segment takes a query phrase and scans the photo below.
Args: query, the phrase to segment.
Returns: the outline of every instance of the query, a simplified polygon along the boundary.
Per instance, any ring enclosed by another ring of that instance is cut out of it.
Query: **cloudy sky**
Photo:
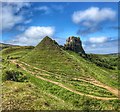
[[[111,53],[116,53],[118,50],[118,30],[120,29],[118,26],[118,6],[117,2],[112,3],[96,2],[80,2],[76,3],[68,2],[60,3],[62,2],[56,3],[48,2],[35,2],[37,3],[31,2],[32,3],[26,2],[27,3],[19,2],[9,2],[5,3],[6,2],[2,3],[2,16],[0,16],[0,21],[2,21],[2,28],[0,25],[0,30],[2,30],[2,38],[1,42],[13,44],[24,45],[36,45],[46,36],[50,36],[51,38],[56,40],[59,44],[64,45],[66,40],[69,36],[78,36],[81,38],[82,42],[84,48],[87,53],[98,53],[102,54]]]

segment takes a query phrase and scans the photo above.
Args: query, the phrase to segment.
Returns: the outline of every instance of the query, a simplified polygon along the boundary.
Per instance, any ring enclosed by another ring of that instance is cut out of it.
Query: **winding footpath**
[[[108,86],[94,79],[90,80],[92,79],[85,80],[87,79],[79,78],[80,79],[74,78],[74,80],[80,80],[78,81],[82,80],[82,81],[90,83],[96,86],[98,86],[106,89],[116,96],[118,97],[119,96],[120,97],[119,95],[120,91],[119,90]]]
[[[100,97],[92,95],[82,93],[75,90],[66,86],[63,84],[49,79],[41,77],[42,76],[35,76],[35,77],[40,79],[51,83],[63,88],[69,91],[79,95],[86,96],[100,100],[114,100],[119,98],[114,98]],[[97,86],[103,87],[104,88],[108,90],[114,94],[114,95],[118,95],[115,93],[119,91],[117,90],[116,92],[116,90],[111,88],[111,87],[103,85],[102,83],[99,84],[91,82],[93,84]],[[18,62],[15,60],[11,60],[11,62],[18,65],[24,70],[29,73],[33,74],[34,76],[35,72],[32,72],[26,69],[23,65],[23,64],[16,63]],[[21,62],[30,67],[31,66],[33,68],[35,68],[39,70],[40,70],[42,69],[40,69],[35,67],[34,67],[24,62]],[[44,70],[41,71],[44,71],[50,73],[48,71]]]

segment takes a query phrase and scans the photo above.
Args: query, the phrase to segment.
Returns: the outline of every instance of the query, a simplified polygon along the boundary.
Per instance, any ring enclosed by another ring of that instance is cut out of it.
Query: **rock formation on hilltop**
[[[64,49],[69,50],[71,50],[77,53],[84,54],[85,54],[85,52],[82,46],[82,41],[81,43],[80,37],[76,37],[72,36],[70,37],[66,40],[66,44],[64,45]]]

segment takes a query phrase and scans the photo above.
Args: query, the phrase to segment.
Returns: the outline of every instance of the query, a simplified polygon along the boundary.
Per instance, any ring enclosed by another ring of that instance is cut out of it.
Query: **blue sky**
[[[0,19],[2,19],[2,38],[1,42],[14,44],[23,45],[36,45],[47,35],[56,40],[59,44],[64,45],[66,40],[69,36],[76,36],[81,38],[83,45],[84,48],[87,53],[100,53],[98,54],[114,53],[118,51],[118,28],[119,30],[118,23],[118,4],[115,2],[111,3],[99,2],[75,2],[77,3],[71,2],[63,2],[65,3],[59,2],[39,2],[33,3],[35,2],[27,3],[29,2],[23,3],[24,2],[16,3],[18,2],[14,2],[12,3],[3,3],[2,5],[2,9],[3,15]]]

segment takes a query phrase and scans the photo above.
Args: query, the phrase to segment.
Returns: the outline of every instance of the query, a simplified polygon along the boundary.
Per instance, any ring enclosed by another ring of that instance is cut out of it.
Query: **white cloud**
[[[103,43],[107,41],[109,39],[107,37],[103,36],[101,37],[90,37],[89,40],[90,43]]]
[[[24,45],[34,45],[38,44],[41,40],[42,39],[46,36],[48,36],[52,37],[53,36],[55,32],[55,28],[53,27],[49,27],[51,26],[46,27],[42,26],[44,27],[36,26],[32,26],[30,27],[24,31],[25,32],[21,34],[16,36],[17,37],[13,37],[16,38],[9,42],[9,43],[13,44]]]
[[[4,7],[3,10],[2,18],[1,16],[0,19],[2,22],[2,29],[4,30],[5,29],[9,29],[13,27],[14,25],[23,21],[23,17],[21,15],[19,16],[14,15],[12,10],[11,7]]]
[[[110,8],[103,8],[101,9],[97,7],[93,7],[89,8],[83,11],[75,11],[72,16],[73,22],[77,24],[81,24],[88,27],[96,25],[101,22],[105,21],[106,20],[114,20],[116,15],[116,12]]]
[[[32,20],[33,19],[29,19],[25,21],[24,24],[27,24],[31,22]]]
[[[29,3],[25,3],[21,2],[17,3],[18,2],[11,2],[13,3],[9,2],[7,3],[3,3],[2,8],[2,16],[0,16],[0,21],[2,21],[2,22],[1,26],[2,30],[10,29],[14,27],[16,24],[21,23],[24,21],[25,21],[25,19],[23,15],[24,14],[19,13],[23,7],[28,7],[31,5]]]
[[[42,6],[40,7],[36,7],[35,10],[42,11],[44,11],[44,14],[48,14],[52,11],[51,10],[48,6]]]
[[[35,7],[34,10],[41,11],[44,13],[42,14],[50,14],[54,12],[55,11],[62,13],[64,12],[65,6],[66,5],[54,5],[56,4],[48,6],[43,5],[45,6]]]
[[[92,44],[91,47],[94,48],[96,47],[96,44]]]
[[[86,53],[90,53],[103,54],[117,53],[118,51],[118,40],[116,39],[109,39],[109,40],[103,43],[97,44],[99,43],[89,43],[91,42],[83,43],[86,45],[84,49],[85,49]]]

